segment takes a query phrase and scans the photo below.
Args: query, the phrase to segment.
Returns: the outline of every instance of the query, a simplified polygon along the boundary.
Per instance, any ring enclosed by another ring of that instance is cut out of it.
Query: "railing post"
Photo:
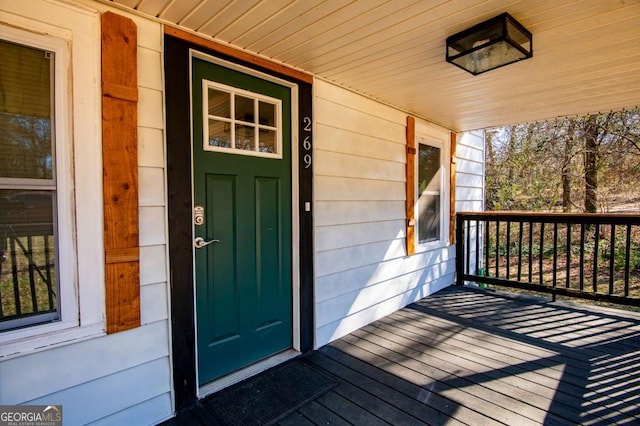
[[[464,217],[457,213],[455,222],[456,224],[455,234],[456,254],[456,259],[455,263],[456,267],[456,285],[461,287],[464,283],[463,279],[464,257],[464,238],[463,234],[464,226]]]

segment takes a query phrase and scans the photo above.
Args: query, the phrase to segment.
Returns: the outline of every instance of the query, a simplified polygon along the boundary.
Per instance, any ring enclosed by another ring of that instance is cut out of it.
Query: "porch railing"
[[[457,284],[462,285],[465,281],[516,288],[552,294],[554,299],[558,295],[603,301],[627,305],[640,306],[640,215],[622,214],[553,214],[549,213],[486,212],[482,213],[458,213],[456,220],[456,266]]]
[[[57,319],[57,292],[55,276],[54,241],[53,227],[51,223],[30,223],[23,224],[0,225],[0,331],[39,322],[44,322]]]

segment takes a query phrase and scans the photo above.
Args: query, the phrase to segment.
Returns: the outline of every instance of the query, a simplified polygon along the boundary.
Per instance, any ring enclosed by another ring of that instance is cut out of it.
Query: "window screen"
[[[440,148],[435,147],[423,144],[419,144],[418,161],[418,243],[424,243],[439,240],[441,231],[441,179]]]
[[[56,259],[56,192],[54,142],[54,53],[48,51],[0,40],[0,302],[0,331],[59,319]]]

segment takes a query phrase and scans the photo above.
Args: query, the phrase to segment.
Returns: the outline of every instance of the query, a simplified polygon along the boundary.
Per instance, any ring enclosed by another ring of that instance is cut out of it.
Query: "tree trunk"
[[[564,164],[562,170],[562,177],[561,175],[562,183],[562,206],[563,212],[571,212],[571,184],[570,169],[568,164]]]
[[[567,133],[564,139],[564,149],[563,153],[561,174],[562,190],[562,206],[563,212],[571,212],[572,207],[571,202],[571,166],[574,138],[574,130],[575,128],[572,119],[567,119],[568,125]]]
[[[585,202],[584,204],[585,212],[592,213],[597,213],[597,200],[598,172],[597,168],[598,152],[598,125],[596,116],[590,116],[587,120],[584,131],[585,140],[584,163],[585,191]]]
[[[490,211],[494,210],[497,196],[496,191],[496,184],[494,180],[494,175],[492,172],[496,168],[494,151],[493,146],[493,141],[494,133],[490,132],[486,132],[485,135],[486,159],[485,194],[485,208]]]

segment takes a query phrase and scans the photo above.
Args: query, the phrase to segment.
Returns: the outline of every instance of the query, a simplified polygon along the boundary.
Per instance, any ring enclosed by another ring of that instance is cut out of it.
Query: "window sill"
[[[434,241],[428,243],[422,244],[420,245],[416,244],[415,251],[416,254],[423,253],[431,251],[448,247],[449,245],[448,241]]]
[[[0,336],[0,362],[17,357],[33,354],[38,352],[55,348],[106,335],[104,322],[83,326],[78,326],[67,324],[48,324],[30,328],[29,331],[37,332],[38,334],[25,336],[22,330],[12,331]]]

